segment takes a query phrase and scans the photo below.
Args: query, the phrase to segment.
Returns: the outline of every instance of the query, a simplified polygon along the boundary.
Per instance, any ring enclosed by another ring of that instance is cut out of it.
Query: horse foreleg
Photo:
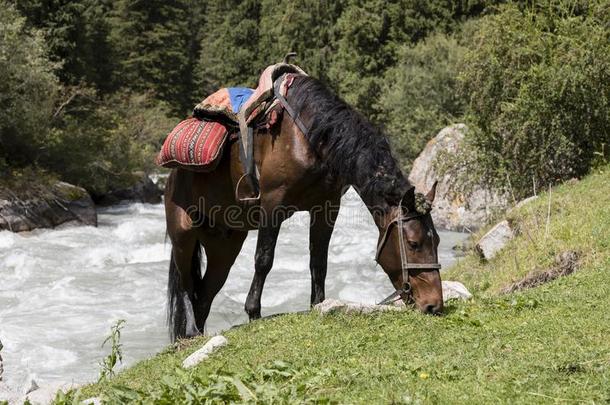
[[[314,212],[316,211],[310,211],[310,262],[311,284],[311,295],[310,304],[313,306],[325,300],[325,282],[327,271],[328,248],[338,211],[333,211],[329,210]]]
[[[275,247],[279,231],[281,224],[270,224],[259,228],[257,244],[255,256],[255,271],[252,283],[245,304],[245,310],[249,316],[250,320],[261,318],[261,296],[266,278],[273,265]]]

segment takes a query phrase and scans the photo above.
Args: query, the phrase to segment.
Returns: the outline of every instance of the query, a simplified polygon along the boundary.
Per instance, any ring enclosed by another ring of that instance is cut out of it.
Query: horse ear
[[[426,195],[425,197],[426,199],[430,204],[434,202],[438,181],[435,181],[430,190]]]
[[[415,209],[415,187],[410,187],[405,193],[402,198],[401,201],[401,207],[407,212],[416,210]]]

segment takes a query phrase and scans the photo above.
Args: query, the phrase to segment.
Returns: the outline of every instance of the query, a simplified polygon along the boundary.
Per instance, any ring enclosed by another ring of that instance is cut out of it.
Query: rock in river
[[[105,206],[116,204],[124,201],[148,203],[156,204],[161,202],[161,197],[163,193],[159,186],[147,175],[143,174],[135,183],[127,187],[113,190],[105,194],[92,196],[97,204]]]

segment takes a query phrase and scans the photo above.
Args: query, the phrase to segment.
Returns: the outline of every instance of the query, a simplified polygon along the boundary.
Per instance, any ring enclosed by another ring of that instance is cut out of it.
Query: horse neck
[[[391,218],[395,217],[396,211],[400,209],[399,205],[402,197],[411,186],[409,182],[404,178],[396,163],[392,174],[383,174],[384,167],[365,168],[361,168],[361,173],[355,176],[351,185],[355,188],[379,227],[385,227],[388,222]],[[364,178],[364,181],[357,181]]]
[[[379,230],[385,229],[395,216],[397,211],[400,210],[398,204],[394,205],[388,204],[382,196],[376,195],[370,195],[368,196],[360,193],[356,187],[357,191],[372,217]]]

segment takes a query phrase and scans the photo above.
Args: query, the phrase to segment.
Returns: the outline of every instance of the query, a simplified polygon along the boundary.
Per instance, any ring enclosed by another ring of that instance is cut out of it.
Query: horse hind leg
[[[240,252],[244,241],[248,232],[234,231],[230,231],[226,236],[221,236],[216,233],[206,232],[200,237],[206,254],[206,269],[204,277],[196,286],[196,294],[197,298],[196,302],[195,313],[196,325],[199,330],[203,331],[213,300],[225,283],[231,268]]]
[[[195,302],[195,289],[196,285],[201,278],[200,262],[201,256],[199,243],[195,238],[181,243],[174,243],[172,247],[172,253],[170,263],[168,282],[168,323],[170,327],[170,335],[172,342],[180,338],[196,336],[201,332],[197,329],[193,305]]]

